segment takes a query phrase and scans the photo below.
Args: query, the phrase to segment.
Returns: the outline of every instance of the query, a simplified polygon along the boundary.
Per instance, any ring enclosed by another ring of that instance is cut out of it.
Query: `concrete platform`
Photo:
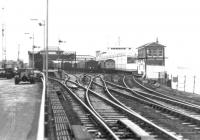
[[[42,83],[31,84],[27,83],[22,83],[18,85],[14,85],[14,79],[0,79],[0,140],[35,140],[37,136],[38,121],[41,98],[42,92]]]

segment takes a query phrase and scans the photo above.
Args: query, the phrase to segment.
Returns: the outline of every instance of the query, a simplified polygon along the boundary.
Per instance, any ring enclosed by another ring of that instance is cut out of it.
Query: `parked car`
[[[6,73],[5,69],[1,68],[0,69],[0,78],[5,78],[6,77]]]
[[[13,78],[15,76],[14,69],[12,68],[7,68],[5,69],[6,73],[6,78],[9,79]]]
[[[17,73],[15,77],[15,84],[19,84],[21,81],[26,82],[30,82],[32,84],[36,83],[35,82],[34,72],[33,69],[18,69]]]

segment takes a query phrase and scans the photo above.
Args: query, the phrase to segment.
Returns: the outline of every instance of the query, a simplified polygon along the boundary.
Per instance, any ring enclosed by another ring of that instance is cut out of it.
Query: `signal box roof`
[[[137,48],[138,49],[146,48],[151,47],[163,47],[161,48],[165,47],[167,47],[163,45],[158,43],[159,42],[151,42],[153,43],[148,43]]]

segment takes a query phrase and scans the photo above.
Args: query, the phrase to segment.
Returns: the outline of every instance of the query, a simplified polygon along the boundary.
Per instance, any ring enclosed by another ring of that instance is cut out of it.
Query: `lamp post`
[[[43,24],[41,23],[39,23],[39,26],[43,26],[43,32],[44,42],[43,46],[44,44],[44,48],[43,61],[43,71],[45,71],[45,57],[46,59],[45,52],[45,20],[43,20]]]
[[[36,46],[34,44],[34,34],[33,32],[31,37],[28,38],[32,39],[32,67],[34,70],[34,48],[36,48]],[[31,33],[25,33],[27,35]]]
[[[35,68],[34,65],[35,61],[34,63],[34,47],[35,49],[34,42],[34,32],[32,35],[33,46],[32,47],[33,56],[32,54],[33,60],[33,66],[32,64],[33,70]],[[30,38],[31,40],[31,37]]]
[[[65,43],[67,42],[59,39],[58,42],[59,43],[58,50],[58,54],[59,52],[58,57],[58,62],[60,58],[60,48],[59,48],[61,43]],[[62,60],[61,64],[61,68],[62,70],[63,61],[63,57],[61,55]]]
[[[38,23],[39,26],[43,26],[43,52],[44,50],[43,57],[43,71],[45,71],[45,20],[40,20],[40,21],[42,21]],[[39,21],[39,20],[40,19],[30,19],[33,21]]]
[[[39,26],[43,26],[43,42],[44,48],[43,48],[45,53],[45,51],[45,20],[42,20],[42,24],[41,21],[39,24],[38,22]],[[45,54],[44,52],[43,57],[43,72],[45,69]]]

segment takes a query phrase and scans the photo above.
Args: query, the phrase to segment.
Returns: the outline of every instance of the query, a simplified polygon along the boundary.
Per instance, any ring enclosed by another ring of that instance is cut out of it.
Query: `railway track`
[[[190,139],[195,140],[200,138],[200,130],[198,116],[198,112],[197,108],[192,111],[193,115],[189,114],[191,109],[187,107],[181,108],[181,105],[177,105],[170,100],[166,102],[157,95],[158,97],[151,93],[149,96],[143,91],[143,94],[132,90],[125,83],[123,84],[127,86],[121,86],[111,83],[107,81],[103,82],[99,75],[95,76],[96,75],[91,76],[87,75],[87,80],[84,84],[80,77],[84,77],[74,75],[74,78],[71,78],[65,81],[65,85],[75,85],[73,86],[69,86],[69,89],[62,96],[58,95],[59,100],[64,100],[62,106],[66,102],[71,105],[77,102],[73,107],[80,121],[92,138],[97,139],[136,139],[136,132],[130,128],[126,121],[128,120],[131,124],[138,126],[145,133],[152,137],[150,138],[157,139],[183,139],[187,140]],[[82,108],[82,104],[85,104],[86,108],[90,109],[94,113],[89,113],[86,111],[85,116],[81,113],[85,111],[80,111],[77,107]],[[99,127],[101,123],[100,124],[97,120],[101,121],[105,126]],[[61,91],[66,90],[63,86]],[[72,96],[77,96],[77,99],[76,99]],[[94,118],[92,114],[97,115]],[[66,93],[70,91],[70,94]],[[82,102],[81,104],[78,102]]]
[[[92,83],[92,81],[86,90],[88,91],[87,96],[89,97],[81,97],[82,99],[83,100],[87,98],[87,103],[99,117],[111,127],[111,129],[114,128],[114,130],[113,130],[119,138],[124,138],[128,136],[132,139],[134,139],[130,137],[130,130],[128,131],[124,131],[123,130],[118,128],[122,126],[117,126],[121,123],[118,124],[117,122],[123,118],[123,119],[127,119],[132,121],[129,121],[136,125],[142,127],[143,130],[152,136],[156,139],[180,139],[180,137],[174,135],[170,132],[168,132],[154,124],[149,121],[133,111],[131,111],[128,109],[110,100],[106,97],[105,93],[103,93],[101,92],[105,90],[104,88],[100,90],[100,89],[93,86]],[[94,92],[96,91],[91,91],[91,89],[96,90],[98,91]],[[120,130],[123,132],[119,132],[115,130]],[[99,81],[97,77],[96,81]],[[101,104],[103,106],[98,106]],[[128,135],[126,132],[129,132]],[[74,84],[78,84],[76,83],[74,82]],[[101,101],[104,100],[106,101]],[[109,123],[110,121],[110,125]]]
[[[49,88],[48,91],[49,91],[48,98],[46,102],[48,110],[48,129],[49,133],[48,138],[51,140],[55,140],[53,139],[60,140],[70,140],[72,136],[71,136],[70,132],[69,134],[71,128],[70,127],[69,123],[68,118],[64,109],[56,93],[59,89],[59,87],[55,85],[51,82],[50,83],[48,87]]]
[[[80,121],[81,130],[82,130],[86,131],[84,135],[81,133],[83,132],[77,132],[72,130],[72,133],[76,132],[75,133],[75,137],[73,133],[72,137],[76,139],[83,139],[83,136],[85,137],[86,134],[87,136],[88,137],[84,139],[94,139],[101,140],[118,139],[107,126],[100,118],[96,115],[91,110],[72,90],[68,88],[60,81],[56,79],[50,79],[54,81],[54,85],[59,85],[60,88],[62,88],[58,91],[63,91],[61,92],[63,93],[58,96],[63,96],[63,100],[62,104],[64,104],[69,103],[66,105],[70,105],[70,107],[79,119],[77,119],[73,121],[74,117],[70,112],[69,113],[72,115],[67,117],[71,118],[71,122],[69,118],[69,124],[70,122],[75,123],[77,123],[77,121]],[[81,90],[80,88],[79,93],[84,92],[82,88]],[[69,125],[73,128],[74,123]],[[89,137],[88,135],[89,133]]]
[[[169,103],[161,104],[160,100],[157,103],[155,99],[149,99],[151,98],[145,95],[147,94],[138,93],[134,91],[127,87],[123,87],[109,82],[105,82],[109,85],[108,88],[112,93],[117,98],[122,102],[133,109],[138,111],[141,114],[147,118],[150,118],[152,121],[166,129],[169,130],[176,132],[176,134],[180,134],[184,137],[192,139],[199,139],[200,135],[199,134],[199,121],[198,117],[199,117],[198,111],[194,108],[195,112],[191,112],[186,109],[182,108],[180,109],[181,105],[178,110],[176,106],[175,110]],[[167,119],[163,119],[159,122],[156,122],[158,121],[154,119],[160,117],[157,117],[151,113],[145,113],[148,112],[148,109],[152,109],[153,112]],[[136,104],[135,105],[133,101],[137,101],[138,103]],[[151,115],[152,118],[149,117],[151,116],[145,115],[147,114]],[[170,121],[169,123],[164,121],[166,120]],[[162,124],[162,120],[165,122]],[[188,116],[188,113],[192,113],[190,114]],[[170,122],[172,123],[170,127]],[[175,128],[177,126],[180,128]],[[161,99],[159,98],[156,100]],[[146,112],[143,111],[145,110]]]
[[[164,97],[175,99],[179,101],[190,103],[198,105],[200,105],[200,101],[199,97],[195,96],[198,98],[192,98],[193,95],[192,94],[189,96],[183,93],[178,93],[172,89],[168,89],[168,88],[164,90],[160,89],[159,91],[159,87],[157,92],[157,88],[153,87],[153,89],[151,85],[147,84],[144,81],[144,83],[136,78],[132,76],[128,76],[130,77],[126,77],[126,81],[129,82],[126,84],[130,86],[128,87],[133,87],[131,88],[137,90],[151,93],[157,95]]]
[[[177,98],[172,97],[165,95],[164,94],[153,90],[146,87],[142,85],[139,86],[143,87],[146,90],[150,92],[143,92],[132,89],[134,91],[140,94],[146,95],[145,96],[153,99],[160,104],[164,106],[169,106],[171,108],[178,110],[183,113],[188,114],[193,117],[197,119],[198,120],[200,120],[200,106],[189,102],[183,101]],[[123,78],[124,84],[127,88],[130,88],[126,85],[125,80],[125,78],[124,80]]]

